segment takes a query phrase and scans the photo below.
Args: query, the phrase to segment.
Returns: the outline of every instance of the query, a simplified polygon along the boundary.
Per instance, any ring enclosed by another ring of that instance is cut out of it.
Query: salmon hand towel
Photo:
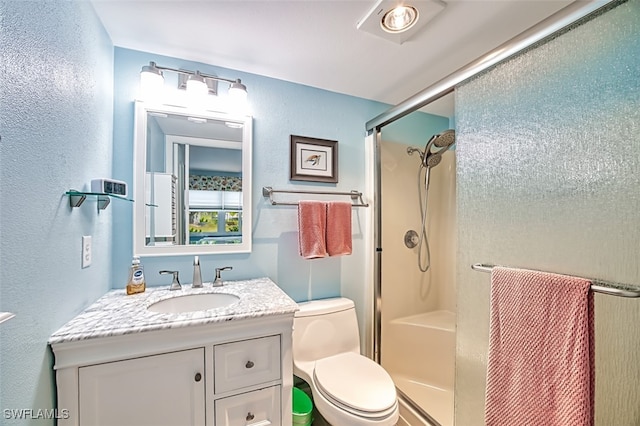
[[[593,295],[590,289],[591,282],[585,279],[541,272],[498,267],[494,267],[491,276],[490,327],[485,414],[486,426],[539,426],[594,426],[594,326]]]
[[[300,200],[298,204],[299,249],[300,255],[306,259],[322,258],[327,256],[326,243],[326,212],[327,210],[326,203],[317,201],[310,201]]]
[[[326,235],[327,251],[330,256],[349,255],[352,253],[352,233],[351,220],[352,202],[332,201],[327,203],[327,224]]]

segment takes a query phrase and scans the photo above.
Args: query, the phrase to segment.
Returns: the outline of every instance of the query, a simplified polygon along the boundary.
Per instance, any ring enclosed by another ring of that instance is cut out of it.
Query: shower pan
[[[392,142],[381,141],[382,241],[381,317],[379,353],[381,365],[390,373],[405,404],[405,417],[413,411],[433,425],[453,426],[453,395],[455,348],[455,274],[456,256],[455,151],[449,148],[455,143],[455,131],[446,130],[430,138],[423,149]],[[419,425],[421,421],[405,419],[405,424]]]

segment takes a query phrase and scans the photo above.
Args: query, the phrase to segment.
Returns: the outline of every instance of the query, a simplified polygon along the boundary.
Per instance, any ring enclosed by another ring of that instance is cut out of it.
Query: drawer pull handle
[[[250,421],[254,419],[255,417],[255,415],[250,412],[249,412],[246,417],[246,421]]]
[[[202,378],[202,377],[201,373],[196,373],[194,378],[196,382],[200,382]]]
[[[253,368],[254,366],[254,362],[250,361],[247,361],[246,365],[244,366],[248,369]]]

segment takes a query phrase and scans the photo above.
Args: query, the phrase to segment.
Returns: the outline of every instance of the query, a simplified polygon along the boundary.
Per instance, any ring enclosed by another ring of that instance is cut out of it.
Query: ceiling
[[[256,74],[395,105],[415,94],[503,43],[569,4],[573,0],[447,0],[445,8],[407,41],[399,44],[357,29],[356,25],[375,4],[376,0],[197,0],[91,0],[115,46],[195,61]],[[451,96],[446,100],[429,105],[430,112],[445,116],[453,116],[453,101]],[[405,0],[414,3],[426,0]]]

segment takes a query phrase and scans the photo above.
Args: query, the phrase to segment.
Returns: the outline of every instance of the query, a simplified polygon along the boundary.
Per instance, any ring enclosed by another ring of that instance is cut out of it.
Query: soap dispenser
[[[192,287],[195,288],[201,288],[203,287],[201,271],[199,260],[199,256],[195,256],[193,266],[193,276]]]
[[[126,287],[126,291],[127,295],[130,295],[144,292],[146,288],[146,284],[144,274],[143,266],[141,265],[139,256],[134,256],[132,262]]]

